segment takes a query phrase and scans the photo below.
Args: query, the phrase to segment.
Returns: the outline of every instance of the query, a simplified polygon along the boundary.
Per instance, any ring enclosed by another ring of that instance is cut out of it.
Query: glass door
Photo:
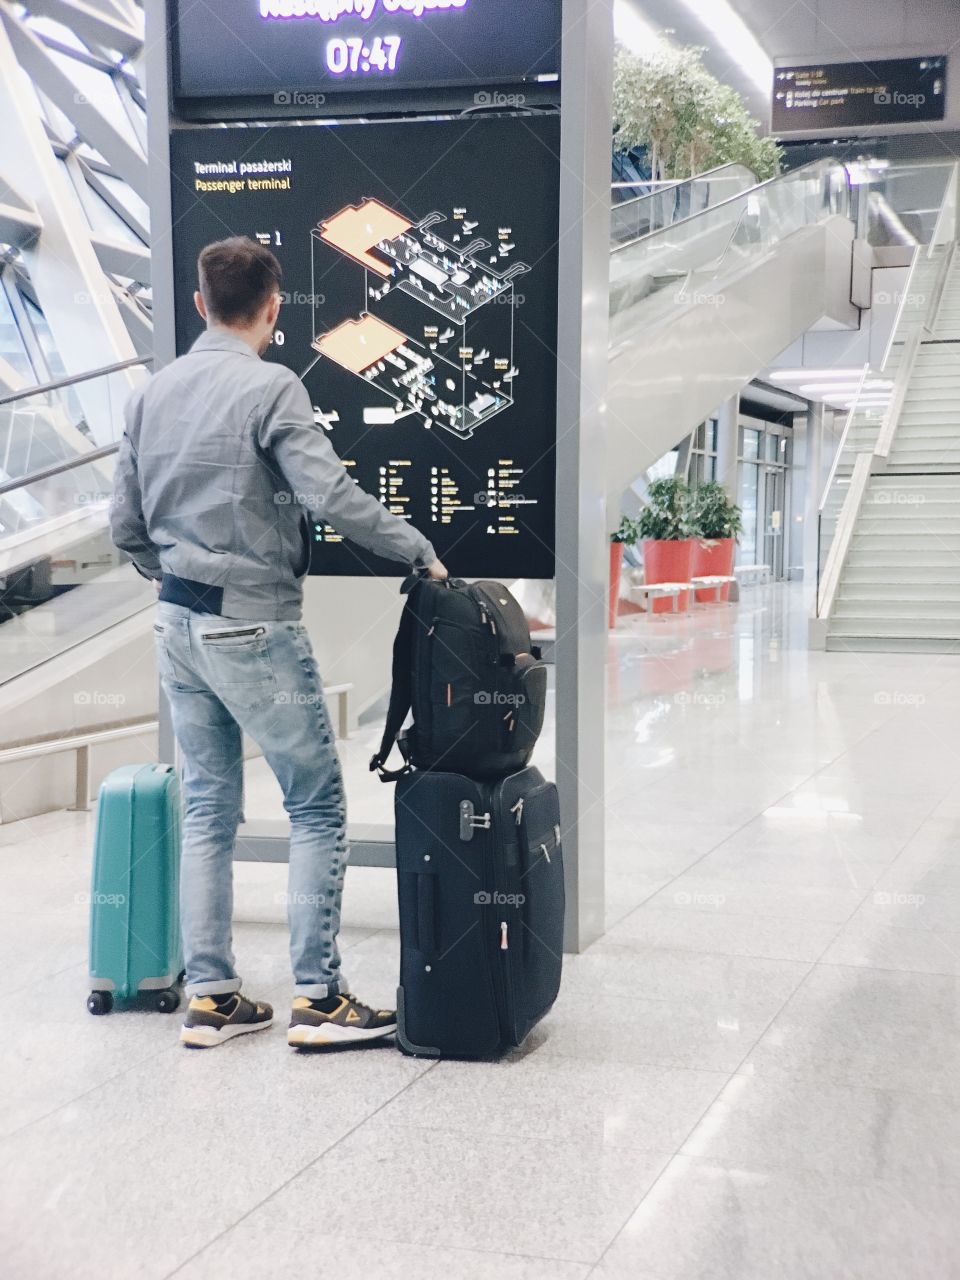
[[[777,580],[783,577],[783,567],[785,478],[786,474],[785,468],[765,466],[762,473],[763,502],[762,509],[764,513],[761,561],[769,566],[772,579]]]
[[[765,564],[769,567],[771,578],[777,580],[784,576],[785,562],[785,534],[788,524],[787,504],[789,499],[788,473],[790,462],[790,432],[774,424],[759,424],[741,427],[739,494],[743,527],[739,542],[738,563],[744,565]]]

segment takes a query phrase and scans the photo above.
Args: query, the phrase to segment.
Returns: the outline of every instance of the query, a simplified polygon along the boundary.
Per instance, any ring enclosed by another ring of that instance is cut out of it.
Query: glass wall
[[[792,460],[792,429],[783,425],[748,418],[740,427],[739,488],[739,503],[742,509],[743,530],[739,544],[738,564],[767,564],[774,580],[784,578],[786,569],[785,535],[789,525],[789,470]]]
[[[717,419],[712,418],[699,426],[692,436],[688,472],[688,482],[693,487],[697,487],[702,483],[715,480],[717,476],[717,436],[718,424]]]

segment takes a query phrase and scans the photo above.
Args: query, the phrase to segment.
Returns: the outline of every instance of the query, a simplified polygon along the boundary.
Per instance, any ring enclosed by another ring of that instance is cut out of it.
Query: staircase
[[[856,412],[848,429],[835,467],[834,478],[821,514],[820,551],[820,567],[822,572],[833,537],[837,520],[847,492],[856,457],[860,453],[873,453],[884,418],[884,409],[872,408]],[[904,344],[923,320],[927,302],[935,286],[942,263],[940,252],[930,256],[922,250],[909,280],[907,295],[898,327],[898,343],[891,350],[882,371],[883,378],[890,380],[895,379]],[[960,307],[956,322],[960,327]],[[940,311],[946,310],[945,298]]]
[[[886,469],[870,477],[841,576],[827,634],[828,650],[960,652],[960,253],[949,271],[935,322],[920,344]]]

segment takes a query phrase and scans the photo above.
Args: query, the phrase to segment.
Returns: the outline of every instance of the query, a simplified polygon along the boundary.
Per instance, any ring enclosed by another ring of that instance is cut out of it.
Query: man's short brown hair
[[[282,282],[282,272],[279,262],[272,252],[247,237],[232,237],[208,245],[201,251],[198,261],[199,286],[209,318],[225,325],[250,325],[270,298],[279,289]]]

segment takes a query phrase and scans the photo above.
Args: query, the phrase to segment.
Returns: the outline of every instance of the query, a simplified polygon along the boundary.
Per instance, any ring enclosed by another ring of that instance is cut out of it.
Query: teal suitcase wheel
[[[157,993],[154,999],[154,1007],[158,1012],[165,1013],[171,1013],[176,1012],[180,1004],[180,993],[174,989],[167,989]]]

